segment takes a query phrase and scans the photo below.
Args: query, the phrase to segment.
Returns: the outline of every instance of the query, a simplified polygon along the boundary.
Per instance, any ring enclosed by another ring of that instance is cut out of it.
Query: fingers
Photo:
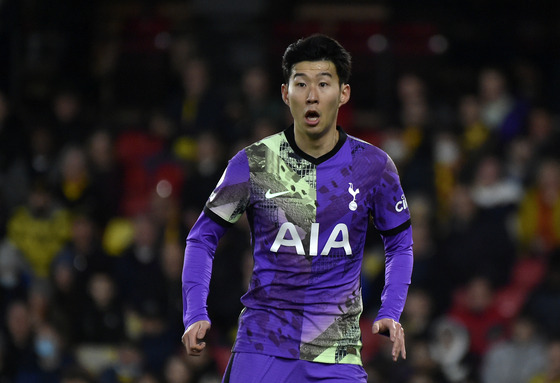
[[[390,328],[393,324],[391,319],[385,318],[374,322],[372,329],[373,334],[380,334],[386,336],[390,336]]]
[[[210,327],[209,322],[205,321],[200,321],[190,325],[185,332],[182,339],[183,343],[185,346],[188,355],[195,356],[199,356],[206,347],[206,342],[203,340],[206,334]]]
[[[406,359],[406,354],[405,337],[404,330],[400,323],[388,318],[384,318],[375,322],[372,327],[372,332],[375,334],[379,333],[380,334],[387,335],[393,343],[392,352],[392,357],[393,361],[397,361],[400,355],[404,359]]]
[[[188,342],[190,343],[186,345],[187,353],[188,355],[195,356],[200,356],[206,345],[206,343],[205,342],[201,342],[193,344],[192,342]]]
[[[392,355],[393,361],[397,361],[399,357],[399,353],[403,359],[406,359],[406,352],[405,339],[404,330],[401,325],[397,322],[396,322],[394,333],[392,331],[391,338],[392,342],[393,340]]]

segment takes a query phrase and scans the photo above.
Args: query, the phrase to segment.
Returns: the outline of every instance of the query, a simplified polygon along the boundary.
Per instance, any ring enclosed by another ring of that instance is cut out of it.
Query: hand
[[[393,361],[397,361],[400,353],[403,359],[406,359],[406,355],[405,338],[404,331],[400,323],[388,318],[384,318],[379,320],[375,321],[372,327],[372,331],[374,334],[388,332],[390,340],[393,342],[392,355]]]
[[[201,320],[196,322],[189,326],[185,332],[182,337],[182,342],[186,349],[188,355],[196,356],[200,356],[200,355],[206,346],[206,344],[203,340],[211,326],[210,322],[205,320]]]

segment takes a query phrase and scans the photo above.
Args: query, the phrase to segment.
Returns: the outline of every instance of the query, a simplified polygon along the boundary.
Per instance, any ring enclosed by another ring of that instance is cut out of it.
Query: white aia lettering
[[[306,255],[302,240],[295,225],[290,222],[284,222],[280,228],[274,242],[269,250],[273,252],[278,252],[280,246],[295,247],[297,255]],[[348,229],[345,224],[339,223],[334,228],[330,234],[328,240],[319,255],[328,255],[331,249],[336,248],[344,248],[346,255],[351,255],[352,251],[349,241]],[[312,223],[311,226],[308,254],[311,256],[318,256],[319,229],[319,223]]]

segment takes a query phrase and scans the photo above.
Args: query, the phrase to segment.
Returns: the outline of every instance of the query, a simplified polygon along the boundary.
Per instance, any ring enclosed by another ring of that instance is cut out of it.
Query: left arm
[[[373,333],[378,333],[389,335],[393,345],[392,355],[395,362],[400,354],[406,359],[406,353],[403,329],[399,322],[400,316],[404,308],[411,279],[413,263],[412,238],[412,230],[410,226],[410,214],[405,196],[400,183],[397,169],[391,158],[387,156],[387,160],[379,180],[374,198],[372,211],[377,212],[373,216],[375,226],[383,238],[386,259],[385,266],[385,283],[381,298],[381,306],[372,328]]]
[[[395,235],[382,236],[384,244],[386,256],[385,277],[385,285],[381,297],[382,305],[372,327],[373,333],[388,333],[393,345],[392,355],[395,362],[398,358],[399,354],[406,360],[406,352],[404,334],[402,327],[399,322],[400,316],[404,308],[411,279],[413,265],[412,236],[412,230],[410,226],[408,228]]]

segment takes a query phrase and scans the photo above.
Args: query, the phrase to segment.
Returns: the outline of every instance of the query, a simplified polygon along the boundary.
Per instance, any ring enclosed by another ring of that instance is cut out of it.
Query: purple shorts
[[[290,383],[299,382],[303,383],[314,382],[345,383],[367,383],[367,374],[362,366],[349,364],[327,364],[295,359],[289,359],[253,353],[233,353],[230,358],[222,383],[260,383],[264,382],[277,383]]]

